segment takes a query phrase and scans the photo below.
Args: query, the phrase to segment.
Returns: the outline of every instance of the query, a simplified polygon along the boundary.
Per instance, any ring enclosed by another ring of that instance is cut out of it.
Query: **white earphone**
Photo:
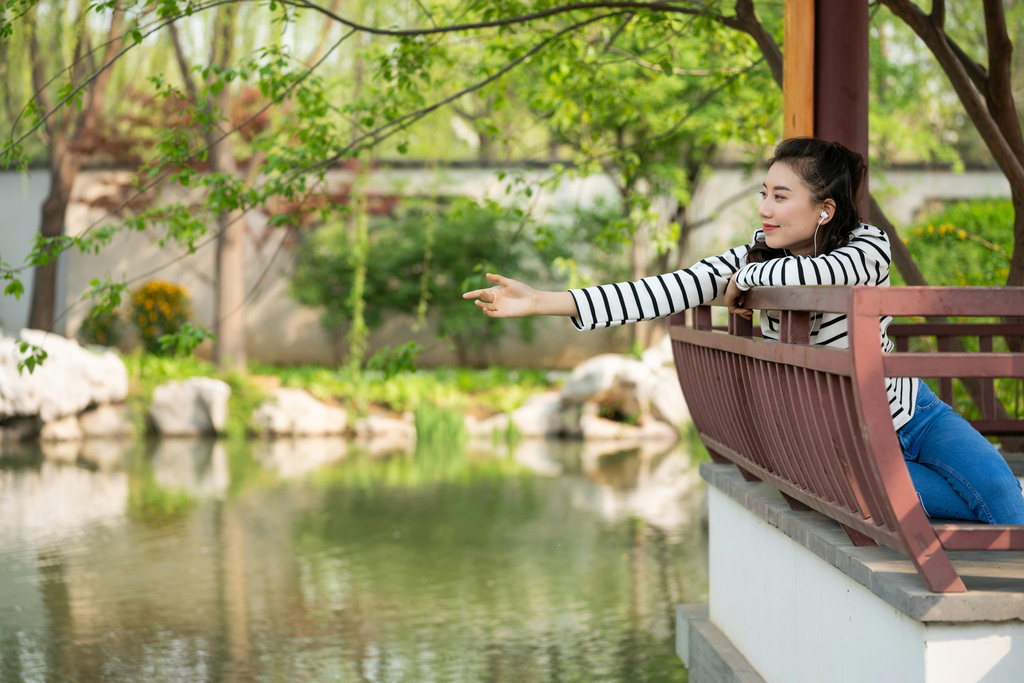
[[[816,238],[818,229],[823,221],[828,218],[828,214],[826,210],[822,210],[820,214],[820,219],[816,227],[814,235],[814,256],[818,255],[817,254],[817,243]]]

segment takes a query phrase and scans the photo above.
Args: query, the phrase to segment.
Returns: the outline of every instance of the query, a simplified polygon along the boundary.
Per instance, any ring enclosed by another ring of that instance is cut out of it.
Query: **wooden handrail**
[[[749,324],[732,315],[727,331],[714,328],[709,306],[692,310],[690,328],[681,314],[670,317],[670,332],[679,378],[698,431],[714,460],[735,462],[748,479],[759,479],[774,485],[793,506],[812,508],[839,521],[856,545],[881,543],[910,556],[930,588],[940,593],[965,591],[943,548],[1024,549],[1024,528],[945,524],[933,528],[917,498],[894,431],[885,389],[885,376],[986,377],[986,403],[996,401],[990,377],[1024,377],[1024,354],[992,353],[991,337],[1024,335],[1024,323],[973,323],[961,329],[947,325],[937,332],[947,336],[976,335],[982,340],[980,353],[881,353],[878,320],[884,315],[981,317],[1024,316],[1024,288],[964,288],[782,287],[750,290],[744,303],[747,307],[780,311],[781,343],[754,337]],[[847,316],[849,350],[809,345],[811,312],[843,313]],[[1024,421],[998,420],[988,411],[980,423],[989,433],[1024,434]],[[913,324],[898,326],[899,339],[916,336]]]

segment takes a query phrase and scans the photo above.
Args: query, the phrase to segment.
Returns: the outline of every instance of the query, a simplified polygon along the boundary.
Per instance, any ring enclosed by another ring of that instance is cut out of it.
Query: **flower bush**
[[[121,341],[122,323],[119,313],[115,310],[107,310],[96,305],[82,323],[77,336],[85,343],[106,346],[115,346]]]
[[[160,339],[163,335],[175,333],[191,318],[192,313],[187,289],[170,282],[155,280],[145,284],[134,292],[131,302],[132,309],[130,319],[138,330],[140,339],[148,353],[162,354],[166,351],[161,346]]]

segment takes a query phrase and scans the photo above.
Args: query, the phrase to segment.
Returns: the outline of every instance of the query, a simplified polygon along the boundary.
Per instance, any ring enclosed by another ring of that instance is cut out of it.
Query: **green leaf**
[[[4,294],[10,296],[14,296],[16,300],[20,300],[20,296],[24,293],[24,287],[20,280],[14,279],[9,283],[5,289]]]

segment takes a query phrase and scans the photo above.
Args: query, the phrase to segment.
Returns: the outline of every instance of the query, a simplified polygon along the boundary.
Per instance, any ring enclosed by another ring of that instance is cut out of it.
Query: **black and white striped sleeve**
[[[891,259],[889,242],[884,232],[874,226],[862,225],[853,231],[849,244],[817,257],[788,256],[759,263],[746,264],[736,275],[737,287],[744,291],[754,287],[813,285],[883,285],[888,279]]]
[[[648,277],[637,281],[603,285],[569,290],[575,301],[578,314],[570,319],[578,330],[587,331],[600,327],[609,327],[667,316],[711,301],[724,292],[730,277],[746,263],[746,255],[751,245],[742,245],[729,250],[722,255],[706,258],[688,268],[665,274]]]

